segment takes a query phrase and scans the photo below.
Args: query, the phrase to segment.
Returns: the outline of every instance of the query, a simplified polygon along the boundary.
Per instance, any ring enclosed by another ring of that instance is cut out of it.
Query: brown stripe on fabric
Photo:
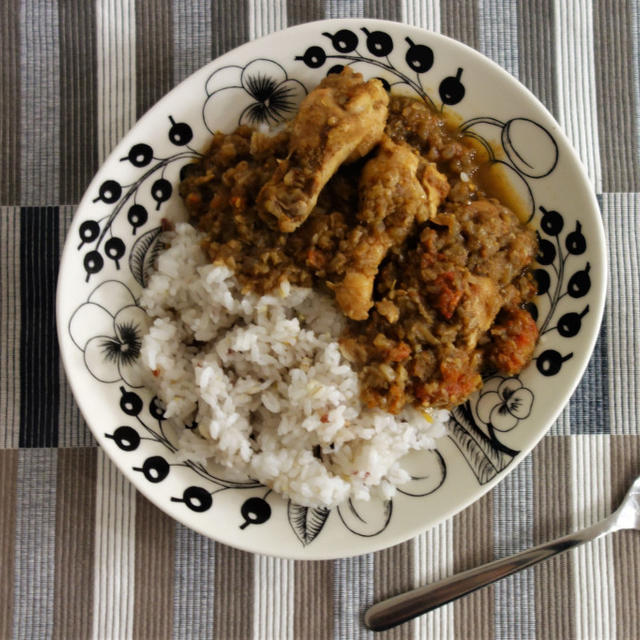
[[[1,515],[0,520],[0,638],[8,638],[12,636],[13,622],[13,594],[15,549],[16,507],[16,487],[18,464],[18,450],[8,450],[0,449],[0,511]]]
[[[533,544],[537,545],[571,532],[571,490],[570,439],[565,436],[546,436],[534,450],[532,454],[532,472],[534,515],[533,520]],[[536,625],[536,637],[540,640],[572,639],[576,637],[575,618],[575,593],[573,587],[573,571],[570,555],[564,554],[534,567],[534,582]]]
[[[334,635],[333,626],[333,582],[334,578],[333,561],[320,561],[316,562],[296,562],[294,566],[294,582],[295,586],[294,605],[294,616],[293,637],[297,639],[308,637],[311,631],[317,640],[332,639]]]
[[[491,492],[453,518],[453,547],[454,551],[453,566],[454,573],[469,569],[494,559],[494,545],[492,524],[493,520],[493,495]],[[476,640],[494,640],[494,587],[491,585],[453,603],[454,633],[455,638],[472,638]]]
[[[412,542],[409,541],[381,551],[374,554],[374,602],[404,592],[413,587]],[[413,637],[413,625],[405,624],[375,636],[384,640],[407,640]]]
[[[173,37],[173,9],[171,0],[145,0],[145,2],[135,2],[135,11],[136,30],[135,34],[136,54],[136,118],[140,117],[173,87],[173,49],[172,45]]]
[[[249,0],[212,0],[212,54],[214,58],[244,43],[249,40]]]
[[[60,70],[63,81],[60,86],[61,149],[60,186],[61,203],[78,203],[98,165],[97,134],[97,64],[95,3],[88,3],[84,0],[66,0],[60,3],[59,35],[60,45]]]
[[[519,79],[541,100],[554,116],[558,118],[558,109],[556,81],[556,66],[554,58],[554,0],[529,0],[518,5],[518,43]]]
[[[20,0],[4,0],[0,5],[0,86],[0,150],[0,204],[5,205],[20,205],[20,159],[19,144],[21,139],[19,110],[20,94],[20,51],[19,34]]]
[[[95,525],[96,466],[97,448],[70,448],[58,450],[57,474],[54,599],[54,620],[53,637],[62,640],[69,638],[89,638],[92,630],[93,596],[93,580]]]
[[[634,73],[638,71],[638,62],[633,55],[633,36],[632,2],[628,0],[600,0],[594,4],[593,29],[595,71],[598,114],[598,129],[602,170],[602,190],[606,192],[634,192],[640,190],[639,141],[633,118],[639,106],[633,104]]]
[[[135,585],[133,637],[141,639],[156,638],[167,638],[171,636],[173,625],[174,543],[175,545],[175,521],[157,508],[137,491],[136,496],[135,553]]]
[[[252,554],[232,548],[222,544],[217,544],[215,562],[214,607],[214,622],[213,637],[231,640],[237,639],[241,640],[251,637],[254,605],[254,558]]]
[[[287,8],[287,22],[289,26],[322,19],[325,18],[325,4],[324,0],[287,0],[286,4]]]
[[[477,2],[466,2],[462,3],[457,0],[440,0],[441,16],[441,30],[442,34],[449,36],[465,43],[472,47],[477,48],[479,43],[478,25],[479,24]]]
[[[615,584],[615,597],[616,625],[618,638],[640,638],[640,613],[638,606],[640,599],[640,548],[637,531],[623,531],[615,534],[612,538]],[[633,481],[640,473],[640,435],[616,435],[610,437],[611,461],[611,495],[614,505],[618,505]]]

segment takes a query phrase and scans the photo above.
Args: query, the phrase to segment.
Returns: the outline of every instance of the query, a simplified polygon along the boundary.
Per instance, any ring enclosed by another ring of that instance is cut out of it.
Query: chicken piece
[[[346,66],[340,75],[332,74],[325,78],[303,101],[293,123],[289,147],[289,155],[281,162],[271,178],[261,189],[257,201],[260,214],[266,222],[284,232],[292,232],[304,222],[314,207],[320,192],[342,163],[354,161],[367,154],[382,137],[386,121],[389,98],[380,81],[374,78],[365,83],[361,74],[355,73]]]
[[[462,321],[461,336],[465,349],[472,351],[476,346],[480,337],[486,333],[491,326],[503,303],[498,286],[491,278],[469,274],[465,284],[465,290],[458,307],[458,314]]]
[[[420,217],[420,211],[416,216],[417,222],[422,223],[436,215],[440,203],[448,196],[450,189],[450,185],[445,175],[439,172],[435,164],[421,159],[421,164],[419,169],[420,181],[427,195],[427,208],[428,216],[425,218]]]
[[[365,320],[372,305],[373,284],[380,264],[391,247],[402,245],[416,219],[422,222],[430,218],[437,210],[442,198],[446,197],[449,186],[446,178],[414,152],[406,143],[397,144],[385,135],[382,139],[378,152],[363,168],[359,184],[360,202],[358,216],[361,224],[350,234],[345,252],[350,258],[343,281],[334,287],[336,301],[347,316],[354,320]]]

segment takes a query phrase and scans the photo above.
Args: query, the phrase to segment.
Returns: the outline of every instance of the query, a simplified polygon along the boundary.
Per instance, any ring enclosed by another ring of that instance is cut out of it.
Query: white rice
[[[443,436],[447,411],[420,412],[410,407],[397,416],[364,407],[360,402],[358,375],[340,353],[338,342],[342,326],[342,316],[331,299],[309,289],[285,285],[271,295],[243,294],[233,273],[226,266],[210,264],[200,247],[201,235],[190,225],[183,222],[165,236],[169,248],[161,254],[140,303],[154,321],[143,342],[142,359],[148,370],[148,384],[165,404],[167,417],[179,431],[178,444],[185,457],[200,461],[211,460],[249,476],[305,506],[333,506],[349,498],[366,500],[373,495],[389,498],[411,476],[401,467],[401,459],[408,451],[435,448],[435,438]],[[197,432],[184,428],[196,420]],[[315,456],[320,449],[322,460]]]

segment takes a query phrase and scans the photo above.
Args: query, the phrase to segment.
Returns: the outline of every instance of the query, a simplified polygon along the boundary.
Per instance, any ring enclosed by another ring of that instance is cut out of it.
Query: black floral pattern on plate
[[[301,100],[307,93],[306,87],[299,81],[288,77],[286,70],[278,63],[271,59],[261,58],[249,62],[246,66],[230,65],[216,70],[207,79],[205,87],[207,97],[203,106],[203,120],[208,130],[212,133],[216,130],[216,121],[222,108],[228,108],[229,100],[233,99],[234,109],[239,112],[238,125],[267,126],[276,126],[292,118]]]

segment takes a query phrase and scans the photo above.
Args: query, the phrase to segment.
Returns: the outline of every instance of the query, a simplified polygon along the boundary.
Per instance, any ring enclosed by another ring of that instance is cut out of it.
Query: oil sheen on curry
[[[347,319],[340,341],[342,352],[359,371],[364,404],[397,414],[407,403],[427,407],[450,408],[462,402],[482,385],[482,375],[492,371],[515,375],[530,361],[539,333],[526,305],[537,292],[529,269],[537,252],[536,236],[501,199],[499,191],[489,191],[480,178],[487,163],[484,153],[420,100],[387,93],[378,79],[366,81],[347,66],[342,73],[329,75],[303,101],[293,122],[283,131],[269,135],[244,125],[229,134],[216,133],[205,155],[190,167],[180,189],[194,225],[208,236],[204,247],[212,261],[222,261],[235,271],[245,289],[262,294],[274,290],[284,280],[330,293]]]

